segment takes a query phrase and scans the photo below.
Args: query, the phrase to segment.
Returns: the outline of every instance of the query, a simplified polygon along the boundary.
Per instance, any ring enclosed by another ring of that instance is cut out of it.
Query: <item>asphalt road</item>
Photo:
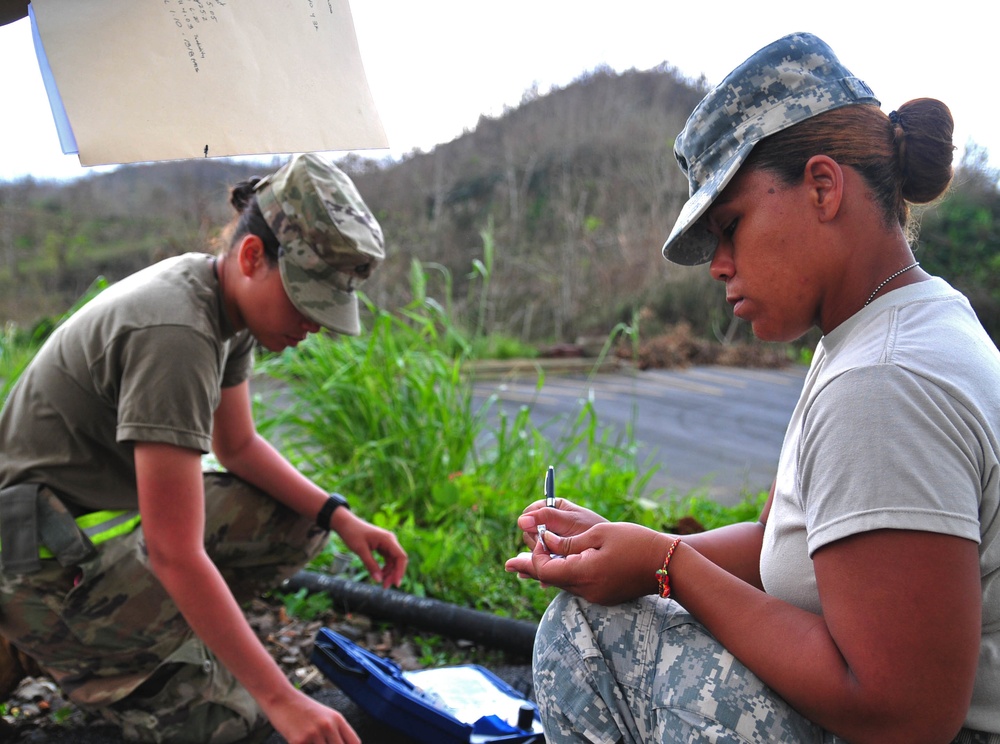
[[[600,373],[589,378],[583,374],[546,375],[542,390],[537,390],[537,375],[523,374],[511,380],[483,380],[476,384],[477,400],[484,401],[493,393],[509,413],[524,405],[531,406],[532,421],[550,437],[563,437],[586,399],[592,399],[599,425],[613,436],[624,435],[632,426],[641,464],[659,467],[651,480],[652,488],[663,489],[662,498],[696,492],[725,504],[737,503],[746,491],[753,492],[769,488],[774,476],[783,436],[804,380],[806,367],[795,366],[779,370],[748,369],[724,367],[699,367],[682,370],[629,370]]]

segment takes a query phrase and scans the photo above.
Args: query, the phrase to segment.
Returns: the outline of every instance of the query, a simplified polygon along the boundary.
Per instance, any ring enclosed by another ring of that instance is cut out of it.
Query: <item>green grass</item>
[[[371,308],[371,330],[358,338],[314,336],[297,348],[261,361],[259,370],[280,382],[286,393],[280,403],[262,396],[256,400],[258,425],[302,471],[326,487],[351,495],[352,507],[365,518],[396,533],[411,559],[402,590],[515,618],[538,618],[554,593],[503,572],[503,561],[523,549],[515,520],[525,506],[539,497],[544,474],[550,464],[557,468],[560,494],[613,520],[627,520],[658,527],[673,524],[686,513],[708,526],[758,517],[762,495],[731,509],[701,499],[665,500],[662,493],[651,493],[649,484],[657,466],[639,461],[632,429],[615,433],[601,426],[592,402],[582,399],[574,415],[536,425],[529,406],[508,414],[493,396],[477,406],[469,377],[462,370],[476,346],[447,313],[448,304],[431,301],[417,287],[414,303],[397,315]],[[361,579],[365,576],[359,560],[352,560],[346,574]],[[541,373],[536,384],[540,391],[545,381]],[[321,571],[326,558],[312,564]],[[335,537],[333,550],[344,552]]]
[[[351,495],[353,508],[370,521],[394,531],[412,558],[403,589],[412,593],[518,617],[537,617],[551,596],[530,582],[518,582],[503,572],[503,561],[521,549],[515,521],[521,510],[538,496],[543,475],[550,464],[558,469],[561,495],[592,504],[610,518],[663,519],[651,502],[639,499],[654,471],[640,469],[634,442],[602,433],[592,403],[583,401],[575,418],[536,427],[526,406],[508,415],[493,397],[476,406],[471,382],[462,372],[463,359],[455,359],[436,345],[441,338],[434,314],[422,315],[412,307],[406,318],[377,313],[370,333],[358,338],[313,337],[295,350],[262,361],[260,370],[280,381],[292,394],[277,406],[259,398],[257,419],[262,433],[275,440],[300,470],[325,486]],[[589,494],[602,494],[596,504]]]
[[[43,318],[26,331],[13,324],[7,324],[0,332],[0,402],[5,401],[13,385],[50,333],[61,323],[109,285],[103,277],[98,277],[76,303],[64,315],[54,318]]]

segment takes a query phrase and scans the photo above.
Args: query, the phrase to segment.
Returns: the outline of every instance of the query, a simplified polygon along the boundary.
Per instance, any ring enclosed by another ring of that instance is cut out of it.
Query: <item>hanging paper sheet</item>
[[[348,0],[128,0],[32,0],[31,12],[38,54],[64,151],[79,153],[81,165],[294,152],[386,148],[388,144],[365,75]]]

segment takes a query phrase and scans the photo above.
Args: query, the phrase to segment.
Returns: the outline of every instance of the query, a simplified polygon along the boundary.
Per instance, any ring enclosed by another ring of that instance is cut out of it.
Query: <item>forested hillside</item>
[[[411,261],[422,261],[432,281],[428,294],[452,305],[455,315],[475,313],[487,331],[543,343],[572,341],[581,335],[605,335],[617,322],[641,317],[643,334],[652,334],[682,319],[690,322],[699,334],[721,337],[734,333],[721,288],[710,281],[704,267],[689,269],[666,263],[659,251],[688,189],[672,155],[673,139],[704,91],[701,83],[685,80],[668,67],[642,72],[592,71],[566,87],[543,95],[527,90],[520,105],[495,118],[481,118],[475,129],[430,151],[384,162],[353,156],[341,161],[383,224],[389,259],[364,289],[378,305],[392,309],[411,301]],[[278,161],[252,166],[226,161],[203,160],[122,167],[64,184],[27,180],[0,184],[0,318],[24,324],[66,309],[99,274],[114,280],[157,259],[189,250],[213,250],[212,240],[229,217],[228,186],[251,174],[265,175]],[[1000,322],[1000,245],[997,179],[973,153],[947,202],[925,213],[919,255],[925,266],[950,278],[970,294],[996,337]],[[475,263],[492,258],[489,268]]]
[[[482,254],[480,231],[490,228],[498,250],[489,306],[491,326],[521,337],[570,341],[578,335],[606,332],[616,320],[629,318],[633,310],[661,294],[671,270],[658,251],[688,190],[672,154],[673,139],[703,92],[666,69],[620,75],[600,70],[542,98],[527,94],[522,104],[499,119],[481,119],[474,131],[427,154],[417,155],[391,169],[359,174],[358,182],[371,197],[397,250],[395,264],[384,276],[381,286],[404,284],[409,257],[444,265],[456,280],[456,297],[465,297],[462,287],[472,259]]]

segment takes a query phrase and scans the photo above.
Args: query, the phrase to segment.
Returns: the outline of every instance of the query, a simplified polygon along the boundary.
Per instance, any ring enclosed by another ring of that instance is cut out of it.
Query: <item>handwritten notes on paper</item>
[[[127,4],[114,0],[32,0],[41,40],[79,149],[81,165],[199,157],[388,147],[365,75],[348,0],[130,0]]]

